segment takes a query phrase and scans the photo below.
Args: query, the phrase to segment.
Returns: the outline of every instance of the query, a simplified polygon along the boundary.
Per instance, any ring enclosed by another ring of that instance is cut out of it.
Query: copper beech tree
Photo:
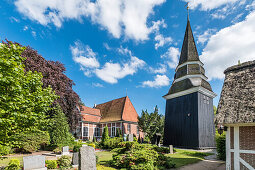
[[[49,86],[55,91],[55,94],[59,96],[59,98],[55,100],[53,106],[56,106],[58,103],[61,107],[61,108],[67,117],[71,129],[73,130],[78,122],[79,116],[79,112],[77,108],[78,107],[80,106],[80,99],[77,93],[72,89],[73,85],[75,85],[73,81],[64,74],[66,70],[63,64],[57,61],[49,61],[42,57],[37,51],[32,48],[28,46],[26,48],[21,55],[23,57],[27,59],[23,62],[25,66],[25,71],[36,71],[41,73],[43,77],[42,80],[43,84],[43,88],[45,88]],[[7,42],[2,42],[8,44],[12,42],[7,40],[5,41]],[[54,113],[48,113],[53,117]]]

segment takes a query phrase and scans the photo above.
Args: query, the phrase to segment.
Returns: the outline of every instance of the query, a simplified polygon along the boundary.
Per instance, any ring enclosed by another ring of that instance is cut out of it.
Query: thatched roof
[[[255,123],[255,60],[253,61],[246,62],[242,64],[233,66],[225,70],[225,79],[217,111],[216,122],[218,124],[226,124],[249,123]]]

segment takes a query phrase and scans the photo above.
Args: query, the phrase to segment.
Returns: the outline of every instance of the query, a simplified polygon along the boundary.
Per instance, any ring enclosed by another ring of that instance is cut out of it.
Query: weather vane
[[[183,7],[187,7],[187,8],[188,20],[189,18],[189,2],[187,2],[187,4]]]

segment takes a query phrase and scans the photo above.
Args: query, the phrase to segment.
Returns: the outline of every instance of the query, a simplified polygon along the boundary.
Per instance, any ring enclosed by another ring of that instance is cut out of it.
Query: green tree
[[[159,133],[163,135],[164,127],[164,116],[160,115],[158,112],[158,107],[156,106],[153,112],[149,114],[146,109],[144,112],[142,109],[142,113],[141,117],[138,117],[138,123],[139,129],[141,129],[145,134],[145,138],[150,140],[151,141],[156,133]]]
[[[217,109],[216,105],[215,107],[214,105],[213,108],[214,115],[216,115]]]
[[[16,44],[8,44],[0,43],[0,130],[0,144],[12,145],[15,144],[14,136],[22,132],[29,131],[41,128],[45,123],[46,113],[51,108],[49,107],[57,97],[54,93],[50,87],[42,89],[42,76],[40,73],[28,71],[26,73],[24,70],[24,66],[22,63],[25,58],[21,57],[21,53],[26,49]]]
[[[117,128],[116,135],[116,137],[118,137],[122,136],[119,128]]]
[[[109,136],[108,128],[107,124],[104,128],[102,136],[102,144],[103,144],[107,141],[108,141],[110,137]]]
[[[50,135],[50,141],[51,145],[57,146],[59,147],[68,145],[72,143],[74,139],[70,131],[69,125],[67,119],[60,106],[58,105],[54,108],[52,108],[53,112],[54,112],[53,117],[49,119],[48,127],[47,129]]]

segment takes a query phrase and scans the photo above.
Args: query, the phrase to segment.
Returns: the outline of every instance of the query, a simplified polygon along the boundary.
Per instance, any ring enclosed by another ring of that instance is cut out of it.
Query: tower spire
[[[184,7],[188,8],[187,9],[187,18],[189,21],[189,2],[187,2],[187,3]]]

